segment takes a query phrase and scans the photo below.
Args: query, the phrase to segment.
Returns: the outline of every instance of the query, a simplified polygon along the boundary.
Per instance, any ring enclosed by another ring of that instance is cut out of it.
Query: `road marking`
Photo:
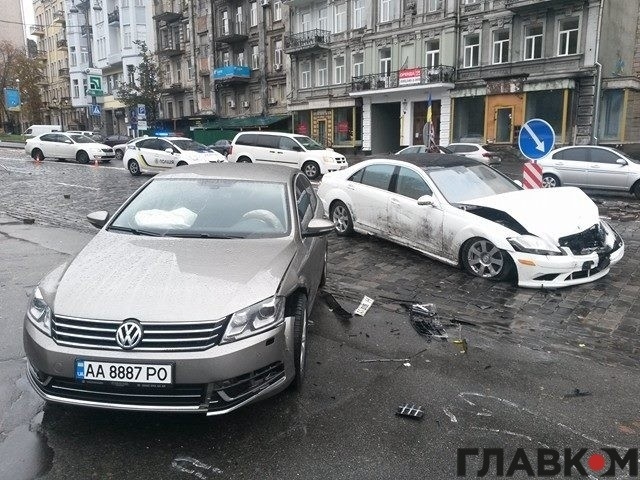
[[[56,184],[60,185],[72,187],[77,188],[85,189],[90,190],[97,191],[100,189],[95,187],[90,187],[79,185],[65,183],[59,182]]]

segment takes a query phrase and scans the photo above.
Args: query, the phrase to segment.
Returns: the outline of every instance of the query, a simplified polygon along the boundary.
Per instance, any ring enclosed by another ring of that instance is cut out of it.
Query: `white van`
[[[31,125],[22,135],[26,137],[31,138],[45,133],[58,132],[62,131],[61,125]]]
[[[229,162],[259,162],[283,164],[301,169],[310,179],[314,179],[325,173],[344,169],[348,167],[346,158],[333,150],[324,147],[307,136],[295,134],[276,132],[249,131],[238,133],[231,144],[227,158]]]

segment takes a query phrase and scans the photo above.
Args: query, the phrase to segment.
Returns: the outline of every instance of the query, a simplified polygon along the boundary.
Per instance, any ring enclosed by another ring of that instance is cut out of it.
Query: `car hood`
[[[470,200],[462,203],[466,205],[472,205],[486,207],[502,211],[508,214],[525,228],[529,233],[557,243],[558,239],[564,236],[581,232],[599,222],[599,215],[598,208],[588,196],[578,188],[572,187],[559,187],[561,188],[523,190]]]
[[[81,148],[84,148],[94,150],[98,150],[102,151],[104,149],[112,150],[112,147],[109,146],[105,144],[99,143],[81,143],[75,144]]]
[[[295,252],[295,244],[290,237],[274,239],[183,239],[164,237],[150,237],[111,232],[103,230],[75,257],[60,280],[55,297],[53,311],[59,315],[108,320],[122,320],[133,317],[143,321],[209,320],[223,317],[275,294]]]
[[[224,156],[217,152],[213,151],[204,152],[188,151],[182,151],[180,155],[182,159],[188,160],[195,163],[198,162],[206,163],[209,162],[220,162],[226,160]]]

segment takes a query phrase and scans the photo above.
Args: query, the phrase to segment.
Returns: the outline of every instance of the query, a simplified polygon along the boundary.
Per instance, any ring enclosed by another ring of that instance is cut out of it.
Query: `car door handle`
[[[565,164],[562,162],[557,162],[556,161],[555,166],[562,166]]]
[[[591,165],[590,167],[594,169],[598,169],[601,167],[598,165]]]
[[[269,153],[277,153],[274,151],[269,151]]]

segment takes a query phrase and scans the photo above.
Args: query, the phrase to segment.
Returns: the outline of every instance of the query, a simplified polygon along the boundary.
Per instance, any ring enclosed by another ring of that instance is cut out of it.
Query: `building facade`
[[[24,21],[24,14],[21,1],[17,4],[14,0],[0,0],[0,9],[3,13],[3,24],[0,30],[0,42],[8,42],[20,48],[26,48],[26,35],[31,34],[29,27],[25,32]]]

